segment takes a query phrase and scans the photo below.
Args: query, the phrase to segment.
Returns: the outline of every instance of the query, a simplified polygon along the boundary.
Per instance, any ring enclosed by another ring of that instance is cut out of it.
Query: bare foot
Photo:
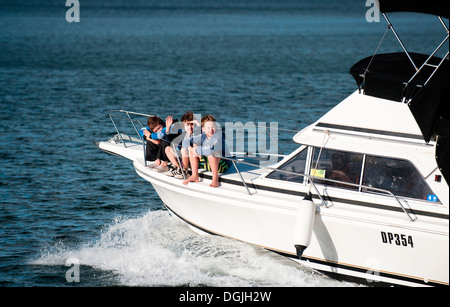
[[[185,180],[183,182],[184,185],[186,185],[190,182],[199,182],[199,176],[197,175],[195,176],[193,175],[191,176]]]
[[[220,183],[219,185],[219,180],[217,179],[213,179],[210,185],[210,187],[217,188],[215,187],[219,187]]]

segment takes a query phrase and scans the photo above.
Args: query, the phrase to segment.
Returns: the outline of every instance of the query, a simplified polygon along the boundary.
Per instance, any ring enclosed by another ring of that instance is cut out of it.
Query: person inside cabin
[[[199,182],[199,176],[198,171],[199,167],[212,172],[212,181],[210,185],[212,187],[219,187],[219,173],[223,173],[227,171],[229,167],[230,160],[222,159],[223,156],[230,156],[228,151],[224,143],[225,139],[222,132],[217,127],[216,119],[211,115],[206,115],[201,120],[202,133],[182,142],[182,148],[188,153],[192,172],[192,175],[182,182],[186,185],[190,182]]]
[[[339,152],[333,154],[331,159],[332,165],[330,179],[336,180],[342,182],[354,183],[351,177],[350,170],[350,157],[347,153]],[[345,188],[349,188],[351,186],[341,183],[334,183],[334,185]]]
[[[183,172],[188,178],[191,174],[189,172],[189,164],[190,166],[189,156],[187,150],[182,148],[181,144],[183,140],[188,140],[194,136],[194,131],[196,126],[200,126],[199,122],[195,120],[194,115],[192,111],[187,111],[181,118],[181,125],[184,129],[178,129],[177,134],[173,137],[171,139],[172,146],[167,146],[165,150],[167,156],[169,160],[172,164],[172,169],[166,174],[179,179],[184,179]],[[181,166],[179,162],[180,155],[177,151],[181,151]],[[172,130],[170,126],[171,124],[169,121],[168,123],[167,129]]]
[[[139,131],[144,140],[146,140],[146,153],[145,155],[146,161],[155,161],[149,167],[159,172],[163,172],[168,171],[168,159],[165,153],[165,149],[168,143],[163,141],[166,136],[166,129],[165,124],[161,118],[157,116],[150,116],[147,121],[147,127],[143,128]],[[169,115],[166,119],[166,123],[174,121]]]

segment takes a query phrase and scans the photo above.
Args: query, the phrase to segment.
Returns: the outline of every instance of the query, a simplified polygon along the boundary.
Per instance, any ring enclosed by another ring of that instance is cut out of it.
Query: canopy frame
[[[419,73],[423,71],[425,67],[430,67],[432,68],[430,73],[426,80],[423,84],[416,84],[416,87],[420,88],[426,85],[434,75],[441,66],[444,61],[449,58],[449,51],[447,51],[445,55],[438,64],[433,64],[429,62],[435,55],[444,45],[449,39],[449,29],[440,16],[437,16],[445,31],[445,36],[441,42],[421,65],[418,67],[412,58],[409,51],[406,48],[400,37],[397,33],[393,25],[385,12],[381,12],[387,24],[386,32],[390,29],[394,35],[396,39],[400,45],[403,51],[409,60],[415,71],[408,81],[403,82],[403,91],[406,93],[403,96],[403,101],[406,102],[411,98],[407,99],[406,90],[408,86],[416,77]],[[364,81],[367,72],[369,71],[369,67],[372,62],[371,60],[368,65],[363,74],[359,75]],[[386,31],[379,44],[372,57],[373,60],[379,48],[385,37]],[[363,88],[364,91],[364,85]]]

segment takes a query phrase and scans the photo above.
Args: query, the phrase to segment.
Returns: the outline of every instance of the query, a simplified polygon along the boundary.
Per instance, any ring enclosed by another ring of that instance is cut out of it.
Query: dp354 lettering
[[[388,244],[394,244],[398,246],[410,246],[412,249],[414,246],[413,240],[412,236],[408,236],[403,234],[399,234],[388,232],[381,231],[381,234],[382,242]]]

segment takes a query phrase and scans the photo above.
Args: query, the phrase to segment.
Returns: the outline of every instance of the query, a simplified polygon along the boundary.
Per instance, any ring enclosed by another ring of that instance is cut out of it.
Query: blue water
[[[100,152],[90,141],[109,139],[115,132],[107,117],[99,112],[103,109],[126,109],[139,112],[179,116],[189,109],[200,114],[212,113],[221,121],[277,121],[282,128],[298,130],[315,120],[357,88],[348,71],[353,63],[373,53],[386,28],[384,20],[378,23],[366,23],[364,1],[293,1],[257,0],[236,1],[200,0],[80,1],[80,23],[67,23],[65,1],[0,1],[0,286],[356,286],[332,280],[259,248],[222,238],[197,235],[182,223],[170,217],[152,187],[135,173],[130,161]],[[442,27],[432,19],[414,14],[392,16],[407,43],[414,45],[413,51],[426,52],[442,37]],[[80,282],[70,283],[66,280],[66,261],[72,257],[80,261]],[[283,145],[293,137],[291,133],[281,131],[278,137],[285,151],[294,149],[295,145]],[[383,52],[401,50],[389,34]],[[426,21],[422,29],[416,21]]]

